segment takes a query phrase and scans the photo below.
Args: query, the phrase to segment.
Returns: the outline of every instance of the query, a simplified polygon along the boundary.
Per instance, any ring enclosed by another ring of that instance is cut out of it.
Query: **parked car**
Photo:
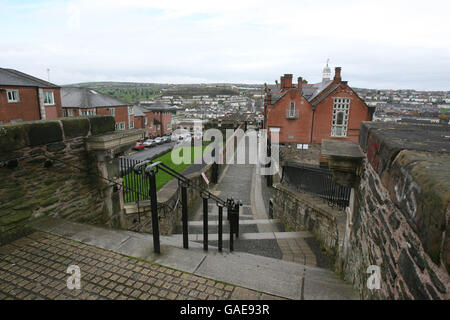
[[[160,137],[158,137],[154,139],[154,142],[157,144],[162,144],[163,142],[162,138]]]
[[[144,141],[143,144],[146,147],[152,147],[156,145],[156,144],[153,139],[148,139]]]
[[[135,146],[132,148],[135,150],[139,150],[137,151],[145,149],[145,147],[143,143],[141,142],[137,142]]]
[[[163,143],[166,143],[171,141],[171,138],[168,136],[163,136],[162,139]]]

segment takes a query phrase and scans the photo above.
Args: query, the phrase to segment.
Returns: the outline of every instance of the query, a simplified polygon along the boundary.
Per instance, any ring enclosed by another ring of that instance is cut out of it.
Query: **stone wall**
[[[450,286],[449,277],[443,263],[435,263],[426,251],[418,234],[410,224],[404,212],[394,204],[380,178],[369,163],[365,161],[363,174],[358,189],[356,190],[355,207],[350,224],[350,235],[347,245],[348,249],[346,254],[341,256],[345,278],[354,284],[360,291],[362,297],[380,299],[449,299]],[[378,265],[381,269],[381,290],[369,290],[366,285],[368,275],[366,271],[369,265]]]
[[[39,121],[0,125],[0,241],[6,241],[22,230],[29,219],[47,216],[59,217],[75,221],[100,224],[109,224],[105,208],[104,191],[108,186],[103,180],[98,178],[98,169],[95,155],[86,151],[84,141],[85,137],[114,130],[114,119],[110,117],[82,117],[56,120]]]
[[[349,234],[346,245],[347,249],[342,255],[343,270],[346,278],[354,283],[360,290],[362,297],[367,298],[396,299],[450,299],[450,286],[449,269],[450,255],[450,154],[450,147],[445,137],[449,136],[450,126],[433,126],[363,123],[361,130],[360,144],[367,157],[363,160],[360,182],[356,189],[355,206],[349,218]],[[368,275],[366,271],[369,265],[377,265],[381,267],[381,290],[369,290],[366,285]]]
[[[274,195],[274,218],[279,219],[282,224],[290,231],[297,231],[308,230],[314,235],[330,259],[332,264],[337,256],[340,245],[343,241],[346,217],[344,212],[331,207],[322,200],[314,196],[294,190],[279,183],[273,185],[275,190]]]
[[[335,262],[335,270],[358,289],[362,299],[450,299],[450,143],[450,125],[421,125],[367,122],[362,124],[359,145],[352,146],[341,144],[334,145],[335,150],[325,150],[334,176],[339,177],[339,183],[348,183],[353,187],[350,205],[345,211],[333,214],[318,210],[313,197],[292,191],[281,185],[275,185],[276,193],[273,213],[294,230],[308,229],[312,232]],[[381,276],[380,289],[368,289],[367,282],[370,275],[367,271],[369,266],[379,266]],[[357,153],[348,151],[355,148],[359,149]]]

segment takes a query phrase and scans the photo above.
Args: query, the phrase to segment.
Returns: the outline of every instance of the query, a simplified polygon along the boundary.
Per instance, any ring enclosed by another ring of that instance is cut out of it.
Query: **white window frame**
[[[115,108],[109,108],[109,113],[111,116],[115,116]]]
[[[348,124],[350,107],[350,98],[335,97],[334,100],[332,120],[331,131],[331,137],[347,137]],[[339,114],[342,114],[342,123],[338,125],[338,120]]]
[[[133,115],[134,113],[134,108],[132,107],[128,107],[128,115]]]
[[[148,122],[148,121],[147,117],[144,117],[144,125],[147,126]]]
[[[20,101],[19,92],[19,90],[13,89],[9,90],[6,90],[7,94],[7,97],[8,103],[16,103]]]
[[[54,94],[52,91],[44,91],[43,93],[43,97],[44,105],[55,105]]]
[[[68,112],[68,116],[70,117],[74,116],[74,110],[72,109],[67,110]]]
[[[150,121],[149,126],[149,128],[152,128],[153,127],[153,123],[154,122]]]
[[[81,117],[82,116],[87,116],[96,115],[96,111],[95,109],[93,110],[80,110]]]
[[[295,101],[291,101],[290,103],[290,107],[289,112],[290,117],[295,117]]]
[[[269,132],[280,132],[280,127],[269,127]]]
[[[134,121],[130,121],[129,124],[129,129],[133,129],[134,127]]]
[[[115,125],[115,129],[118,130],[125,130],[125,122],[116,122]]]

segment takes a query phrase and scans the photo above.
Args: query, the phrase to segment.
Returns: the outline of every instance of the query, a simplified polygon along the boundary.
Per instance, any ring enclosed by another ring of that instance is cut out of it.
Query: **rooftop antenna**
[[[47,70],[48,82],[50,82],[50,69],[49,68],[45,69]]]
[[[329,61],[330,59],[328,57],[327,62],[327,66],[328,68]]]

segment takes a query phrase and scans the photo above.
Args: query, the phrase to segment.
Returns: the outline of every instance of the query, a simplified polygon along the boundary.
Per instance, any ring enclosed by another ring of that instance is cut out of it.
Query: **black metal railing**
[[[136,165],[143,161],[124,158],[119,158],[119,164],[120,176],[123,180],[122,184],[128,187],[122,189],[124,203],[128,203],[137,202],[150,199],[148,192],[148,180],[144,175],[138,174],[132,170]]]
[[[196,183],[180,173],[161,162],[154,162],[150,160],[145,160],[135,164],[132,171],[136,176],[141,176],[143,180],[148,180],[148,192],[150,200],[152,229],[153,235],[154,251],[160,254],[158,205],[156,187],[156,176],[159,170],[165,172],[178,180],[181,191],[182,220],[183,240],[183,247],[187,249],[189,245],[188,232],[187,188],[192,188],[198,191],[203,200],[203,249],[208,251],[208,200],[214,201],[218,207],[219,217],[218,240],[218,250],[222,252],[223,232],[222,224],[223,220],[223,207],[227,207],[227,214],[230,226],[230,240],[229,238],[230,251],[234,251],[234,236],[238,237],[239,231],[239,207],[243,204],[231,198],[224,200],[211,193],[202,186]]]
[[[283,172],[282,183],[289,185],[299,191],[305,192],[319,197],[327,201],[330,206],[336,206],[341,209],[343,209],[349,205],[351,188],[339,185],[333,181],[332,173],[329,169],[296,164],[294,163],[286,163],[283,167]]]

